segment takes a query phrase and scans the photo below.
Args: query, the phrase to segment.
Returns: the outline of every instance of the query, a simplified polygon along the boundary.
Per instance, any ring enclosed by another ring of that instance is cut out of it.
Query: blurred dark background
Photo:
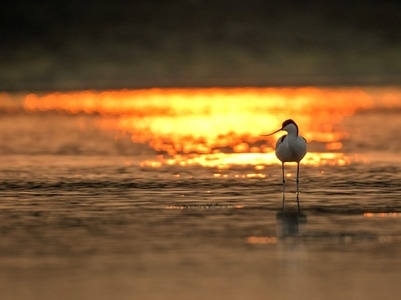
[[[302,85],[399,84],[401,79],[401,4],[397,1],[284,1],[252,0],[242,1],[184,0],[90,1],[17,1],[4,3],[0,12],[0,90],[51,90],[129,88],[176,86],[236,86]]]

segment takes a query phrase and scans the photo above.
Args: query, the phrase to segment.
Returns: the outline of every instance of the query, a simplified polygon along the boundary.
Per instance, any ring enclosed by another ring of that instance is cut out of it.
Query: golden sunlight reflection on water
[[[401,92],[396,89],[382,95],[376,91],[358,88],[325,88],[303,87],[297,88],[180,88],[108,91],[55,92],[42,95],[32,94],[27,95],[24,102],[25,111],[60,111],[72,114],[99,114],[96,126],[102,130],[115,131],[117,140],[120,133],[129,134],[133,143],[146,144],[158,154],[155,159],[142,162],[142,166],[158,168],[163,165],[178,165],[183,166],[198,165],[206,167],[229,168],[235,165],[252,165],[257,166],[278,163],[274,153],[275,140],[283,133],[268,137],[260,136],[279,128],[285,119],[292,118],[299,124],[300,132],[309,142],[309,152],[302,163],[312,165],[345,165],[355,160],[364,160],[357,155],[350,155],[342,152],[343,144],[350,136],[341,125],[344,117],[352,115],[359,111],[371,109],[377,101],[377,94],[381,95],[380,101],[391,107],[399,97]]]

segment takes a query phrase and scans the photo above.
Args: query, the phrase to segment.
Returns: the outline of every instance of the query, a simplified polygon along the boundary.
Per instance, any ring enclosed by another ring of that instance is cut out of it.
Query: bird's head
[[[293,133],[296,135],[298,135],[298,127],[296,123],[291,119],[287,119],[282,123],[282,127],[279,129],[271,133],[266,135],[261,135],[264,136],[269,136],[274,134],[280,131],[285,131],[289,133],[289,134]]]

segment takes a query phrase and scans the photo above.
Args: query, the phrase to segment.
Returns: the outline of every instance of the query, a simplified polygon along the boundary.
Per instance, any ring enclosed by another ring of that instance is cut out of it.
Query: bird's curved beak
[[[261,135],[264,136],[270,136],[284,129],[281,128],[269,134]]]

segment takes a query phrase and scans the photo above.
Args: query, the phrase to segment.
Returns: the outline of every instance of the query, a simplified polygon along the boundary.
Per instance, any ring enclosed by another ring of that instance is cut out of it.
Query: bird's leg
[[[285,203],[285,180],[284,167],[284,163],[282,163],[282,210],[284,215]]]
[[[297,169],[296,186],[296,192],[297,204],[298,212],[300,212],[299,194],[299,161],[297,164]]]

